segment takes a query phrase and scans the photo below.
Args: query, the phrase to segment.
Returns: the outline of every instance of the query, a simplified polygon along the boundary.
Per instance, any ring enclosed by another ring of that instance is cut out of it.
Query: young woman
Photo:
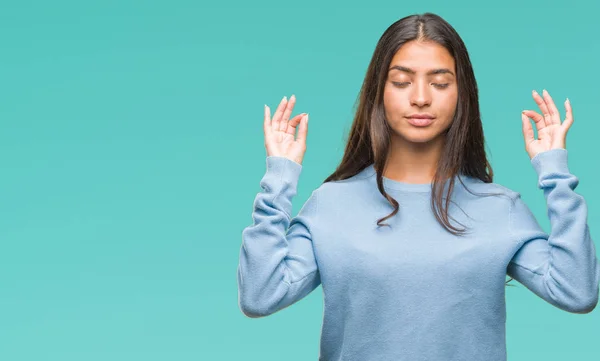
[[[518,192],[492,182],[493,173],[485,153],[476,82],[465,45],[454,29],[436,14],[411,15],[394,23],[383,34],[376,47],[361,90],[359,103],[341,164],[309,198],[296,217],[291,217],[292,199],[296,193],[308,132],[308,113],[290,118],[296,97],[284,98],[271,118],[269,107],[265,106],[264,125],[267,170],[260,183],[262,190],[254,199],[253,224],[243,230],[238,272],[239,306],[248,317],[266,317],[298,301],[322,284],[324,295],[324,313],[319,360],[335,361],[396,360],[506,360],[505,325],[505,282],[508,275],[551,304],[570,313],[589,313],[598,303],[600,266],[587,224],[587,207],[584,198],[573,191],[579,182],[567,167],[566,134],[574,119],[568,102],[564,123],[549,93],[532,94],[542,113],[526,110],[522,115],[522,128],[527,152],[547,202],[552,234],[545,233]],[[535,140],[530,118],[535,122],[539,135]]]

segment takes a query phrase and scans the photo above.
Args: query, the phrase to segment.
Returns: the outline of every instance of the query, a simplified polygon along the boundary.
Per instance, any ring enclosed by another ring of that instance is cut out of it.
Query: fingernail
[[[533,95],[534,94],[538,94],[536,90],[532,90]]]
[[[546,94],[548,93],[546,89],[543,89],[543,93]]]
[[[295,95],[293,93],[291,97],[289,98],[292,99],[290,98],[295,98]]]
[[[569,98],[566,98],[566,102],[570,104],[570,102]]]
[[[307,112],[306,114],[306,122],[308,123],[309,118],[309,114]]]

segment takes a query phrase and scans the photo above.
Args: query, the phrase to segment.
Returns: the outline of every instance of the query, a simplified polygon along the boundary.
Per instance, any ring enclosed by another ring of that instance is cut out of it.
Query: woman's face
[[[442,46],[434,42],[423,42],[411,41],[404,44],[394,56],[391,62],[384,90],[384,106],[387,121],[394,132],[393,137],[398,136],[409,142],[424,143],[435,139],[449,128],[456,109],[458,92],[456,78],[455,61],[449,52]],[[407,117],[421,113],[429,114],[434,117],[429,123],[423,126],[413,125]]]

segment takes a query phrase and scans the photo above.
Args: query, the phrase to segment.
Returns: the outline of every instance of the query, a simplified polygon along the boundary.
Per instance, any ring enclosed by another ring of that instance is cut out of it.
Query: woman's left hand
[[[551,97],[548,92],[544,89],[542,98],[535,90],[531,93],[535,101],[538,105],[543,115],[531,110],[524,110],[521,115],[522,119],[522,127],[525,143],[525,148],[531,159],[541,152],[553,149],[566,148],[566,134],[573,122],[573,116],[571,106],[568,98],[565,102],[566,115],[564,122],[561,123],[559,112]],[[530,121],[530,117],[535,122],[538,134],[538,139],[534,139],[534,132]]]

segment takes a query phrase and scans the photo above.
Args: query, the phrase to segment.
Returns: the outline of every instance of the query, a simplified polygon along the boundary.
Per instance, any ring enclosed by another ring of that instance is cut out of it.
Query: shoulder
[[[322,193],[328,192],[360,186],[366,182],[375,175],[372,165],[364,168],[353,175],[344,179],[332,180],[322,183],[319,189],[322,189]]]
[[[463,176],[463,182],[468,189],[479,193],[490,193],[505,197],[506,198],[513,199],[519,196],[518,192],[504,185],[497,183],[493,182],[487,183],[477,178],[467,176]]]
[[[362,195],[371,194],[372,188],[371,180],[372,176],[369,171],[370,168],[365,168],[356,174],[345,179],[328,181],[321,184],[313,191],[314,195],[325,202],[330,201],[335,201],[338,203],[343,200],[361,199]]]
[[[504,185],[494,182],[487,183],[477,178],[463,176],[464,187],[461,187],[460,195],[462,199],[474,205],[477,209],[486,210],[497,215],[501,214],[508,214],[515,203],[520,197],[520,193]]]

